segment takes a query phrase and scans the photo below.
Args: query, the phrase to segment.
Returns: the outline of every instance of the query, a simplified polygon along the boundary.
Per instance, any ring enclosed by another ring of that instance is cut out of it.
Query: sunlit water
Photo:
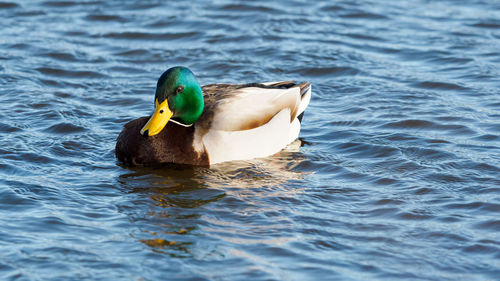
[[[0,1],[0,280],[400,280],[499,280],[500,272],[500,4],[497,0],[455,1],[238,1],[68,1]],[[204,84],[216,82],[247,82],[292,79],[311,81],[314,95],[303,121],[301,140],[275,156],[251,161],[227,163],[204,168],[169,165],[152,168],[129,168],[118,165],[114,156],[115,140],[125,122],[152,112],[155,81],[164,70],[177,64],[190,67]]]

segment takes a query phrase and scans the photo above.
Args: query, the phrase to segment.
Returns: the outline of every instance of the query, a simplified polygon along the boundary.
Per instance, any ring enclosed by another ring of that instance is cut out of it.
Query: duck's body
[[[157,110],[148,123],[148,117],[143,117],[127,123],[118,137],[116,148],[116,155],[119,160],[129,165],[150,165],[162,163],[177,163],[197,165],[208,165],[231,160],[244,160],[271,155],[278,152],[298,137],[302,115],[310,100],[311,88],[308,82],[298,84],[290,81],[260,84],[256,83],[239,85],[221,84],[213,84],[200,87],[203,103],[201,114],[198,118],[192,118],[187,114],[181,115],[187,110],[177,109],[181,103],[176,99],[186,92],[183,85],[181,90],[178,82],[172,82],[174,90],[165,90],[165,92],[176,91],[180,93],[168,94],[163,98],[157,89],[156,108]],[[164,114],[163,108],[170,113],[166,121],[157,121]],[[162,81],[163,74],[158,84],[158,89],[162,89]],[[154,122],[161,123],[159,131]],[[172,114],[174,122],[167,122]],[[189,119],[196,119],[192,124]],[[171,113],[168,108],[173,108]],[[150,135],[150,130],[155,135]]]

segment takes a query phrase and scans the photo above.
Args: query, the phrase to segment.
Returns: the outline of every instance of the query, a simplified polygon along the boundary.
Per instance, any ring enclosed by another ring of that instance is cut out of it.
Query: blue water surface
[[[0,11],[0,280],[499,280],[500,272],[500,4],[497,0],[335,1],[101,1],[17,1],[1,0]],[[239,83],[293,79],[312,82],[313,96],[303,120],[300,140],[277,155],[262,159],[225,163],[209,167],[166,166],[146,168],[130,168],[119,165],[114,156],[115,140],[125,122],[152,113],[156,80],[164,70],[177,64],[189,67],[203,84],[218,82]]]

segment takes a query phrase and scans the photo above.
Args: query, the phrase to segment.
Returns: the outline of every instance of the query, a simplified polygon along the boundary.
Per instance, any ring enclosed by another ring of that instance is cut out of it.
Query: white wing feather
[[[210,129],[204,136],[197,136],[197,140],[201,142],[198,148],[204,147],[208,153],[211,164],[235,160],[244,160],[272,155],[280,151],[288,144],[297,139],[300,131],[300,122],[296,117],[305,110],[310,98],[310,90],[301,98],[299,86],[288,89],[278,89],[246,88],[239,91],[235,97],[226,100],[218,106],[218,111],[215,115]],[[254,120],[267,120],[262,125],[253,128],[240,130]],[[295,118],[291,121],[293,113]]]

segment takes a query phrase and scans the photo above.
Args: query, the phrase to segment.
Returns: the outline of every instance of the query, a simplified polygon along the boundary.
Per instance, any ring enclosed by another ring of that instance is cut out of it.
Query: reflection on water
[[[249,191],[244,189],[273,189],[272,193],[262,193],[262,196],[276,197],[275,196],[294,198],[299,190],[290,187],[292,181],[296,182],[304,179],[308,172],[293,169],[306,158],[299,151],[302,142],[297,140],[282,151],[271,157],[251,160],[222,163],[209,167],[199,167],[186,165],[168,164],[155,167],[129,167],[127,173],[120,175],[118,180],[127,192],[140,194],[141,198],[150,198],[147,202],[149,210],[143,219],[154,221],[154,229],[141,229],[144,232],[131,235],[155,251],[168,254],[177,257],[190,254],[190,247],[195,247],[197,232],[204,232],[212,230],[208,225],[198,225],[200,218],[207,220],[203,211],[205,205],[224,199],[227,201],[242,200]],[[228,212],[225,216],[225,220],[229,219],[232,214],[231,210],[221,210],[221,212]],[[259,191],[251,190],[252,196]],[[234,208],[239,208],[239,204],[235,204]],[[213,203],[210,208],[213,213]]]

